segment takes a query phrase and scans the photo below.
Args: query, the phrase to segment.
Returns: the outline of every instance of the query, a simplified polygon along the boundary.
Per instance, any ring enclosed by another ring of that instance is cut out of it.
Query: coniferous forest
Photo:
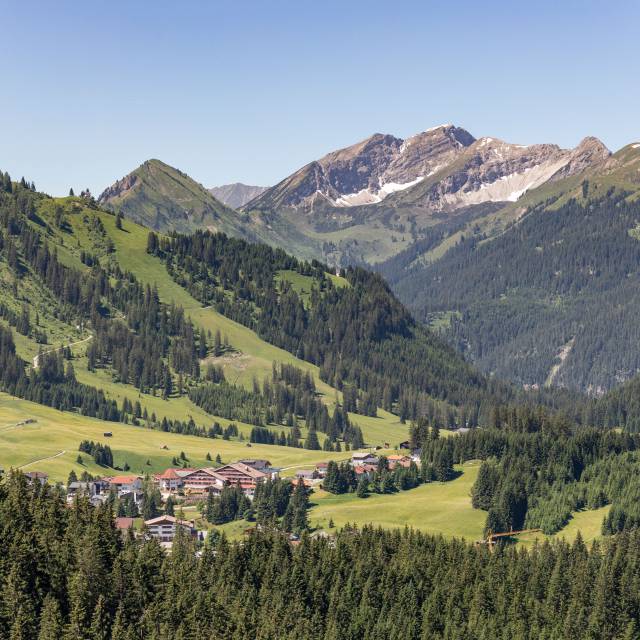
[[[0,637],[30,640],[59,637],[96,639],[201,638],[329,640],[484,638],[493,637],[537,640],[541,638],[637,639],[640,620],[640,532],[636,529],[588,546],[578,537],[574,543],[546,543],[529,550],[504,547],[491,552],[488,548],[411,531],[344,528],[333,541],[304,535],[295,547],[282,532],[265,530],[235,544],[223,538],[211,538],[197,555],[193,540],[179,535],[170,554],[165,554],[154,538],[124,536],[114,526],[113,514],[107,505],[92,509],[81,499],[69,509],[53,488],[29,484],[18,474],[0,483],[0,575],[5,576],[0,598]]]
[[[555,365],[562,364],[551,378],[554,384],[595,394],[606,392],[640,372],[637,323],[638,311],[637,281],[640,250],[638,231],[640,208],[637,200],[627,200],[627,192],[610,189],[609,193],[591,198],[588,181],[582,185],[587,201],[571,200],[561,205],[549,200],[530,208],[521,219],[489,242],[480,229],[467,230],[458,243],[439,260],[432,263],[419,261],[420,254],[430,247],[417,244],[379,268],[399,296],[420,319],[427,321],[445,316],[447,320],[442,327],[444,335],[483,370],[522,384],[545,385]],[[441,239],[458,229],[451,230],[442,223],[431,233]]]

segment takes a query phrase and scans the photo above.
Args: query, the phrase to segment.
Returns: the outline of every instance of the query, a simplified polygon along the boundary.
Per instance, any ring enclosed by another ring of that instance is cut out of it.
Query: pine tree
[[[360,498],[365,498],[368,496],[369,488],[369,483],[364,473],[358,482],[356,496]]]
[[[110,631],[110,623],[105,601],[104,597],[100,595],[97,603],[92,615],[89,636],[90,640],[110,640],[111,636]]]
[[[62,635],[63,627],[63,622],[58,602],[51,594],[47,594],[44,600],[40,616],[40,620],[38,640],[59,640]]]

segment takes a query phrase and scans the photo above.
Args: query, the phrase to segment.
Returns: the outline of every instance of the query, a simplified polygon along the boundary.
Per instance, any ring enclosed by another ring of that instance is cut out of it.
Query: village
[[[143,506],[145,483],[150,484],[158,491],[165,505],[169,503],[187,507],[197,505],[210,496],[219,497],[225,488],[237,487],[249,501],[253,501],[259,484],[271,480],[280,479],[282,469],[274,466],[267,459],[248,458],[214,467],[193,468],[185,467],[170,467],[159,473],[146,476],[139,474],[127,474],[73,481],[65,487],[67,504],[72,505],[76,499],[85,497],[93,507],[114,499],[135,505],[136,509]],[[171,549],[173,542],[179,531],[186,535],[204,541],[209,530],[197,528],[195,520],[177,516],[172,513],[164,513],[142,521],[144,534],[154,538],[166,549]],[[381,457],[373,451],[352,452],[350,459],[344,461],[353,471],[357,479],[372,479],[378,468]],[[319,462],[311,469],[306,468],[295,471],[294,475],[281,478],[294,483],[301,483],[311,492],[316,488],[321,488],[329,466],[329,462]],[[408,455],[399,453],[384,456],[386,468],[391,471],[399,467],[406,468],[419,461],[419,449]],[[118,515],[114,518],[116,527],[124,533],[135,528],[135,517]],[[23,474],[30,483],[38,482],[43,485],[48,482],[48,475],[40,471],[30,471]],[[140,527],[133,533],[140,535]]]

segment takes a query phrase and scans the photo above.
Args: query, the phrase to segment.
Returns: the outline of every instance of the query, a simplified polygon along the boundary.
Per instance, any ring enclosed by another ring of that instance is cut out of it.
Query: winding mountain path
[[[22,469],[36,463],[57,458],[65,454],[67,450],[62,450],[59,452],[51,456],[44,457],[37,459],[33,460],[29,462],[19,466],[18,469]]]
[[[39,358],[44,355],[55,352],[67,347],[72,347],[89,341],[95,336],[92,334],[87,337],[87,338],[68,344],[63,345],[57,348],[54,348],[38,354],[33,359],[33,368],[37,369],[39,365]]]

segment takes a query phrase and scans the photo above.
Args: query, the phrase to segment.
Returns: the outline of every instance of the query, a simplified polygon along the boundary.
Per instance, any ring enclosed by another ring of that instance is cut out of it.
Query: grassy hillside
[[[388,528],[392,528],[402,524],[421,530],[441,534],[447,537],[464,537],[469,540],[477,540],[482,538],[486,513],[472,508],[470,494],[471,488],[476,479],[480,463],[470,462],[455,468],[462,473],[457,479],[444,483],[428,483],[411,490],[389,495],[371,495],[363,499],[353,494],[334,495],[323,491],[314,494],[309,515],[310,523],[327,530],[330,518],[339,529],[348,523],[360,526],[372,523]]]
[[[318,391],[325,402],[331,406],[341,397],[340,393],[319,379],[317,367],[296,358],[288,352],[268,344],[249,329],[202,305],[171,279],[161,261],[146,252],[147,229],[126,219],[119,230],[114,216],[92,205],[81,197],[39,199],[37,220],[32,221],[34,228],[45,233],[46,240],[63,264],[85,272],[90,270],[83,262],[84,256],[90,254],[104,265],[116,265],[124,271],[132,273],[139,282],[157,287],[161,301],[182,306],[194,325],[214,334],[219,330],[231,347],[229,352],[217,358],[208,356],[202,365],[213,363],[222,367],[229,382],[251,388],[254,378],[261,381],[271,375],[273,362],[292,364],[312,374]],[[224,427],[231,421],[205,413],[185,396],[174,395],[167,400],[140,392],[133,386],[115,381],[109,371],[104,369],[89,371],[85,354],[92,337],[90,328],[64,317],[65,311],[29,269],[18,280],[0,256],[0,276],[10,294],[5,302],[15,315],[25,308],[40,330],[46,333],[46,343],[39,345],[34,338],[13,331],[18,354],[30,363],[39,351],[47,351],[72,343],[73,364],[78,381],[101,389],[120,406],[123,399],[139,403],[150,414],[175,420],[194,420],[198,425],[207,426],[215,420]],[[380,410],[377,418],[350,415],[362,430],[366,441],[372,444],[397,443],[407,438],[407,426],[391,413]],[[252,426],[235,420],[240,432],[248,436]],[[328,275],[335,286],[346,286],[344,279],[334,275]],[[7,320],[0,317],[0,323],[7,325]]]
[[[109,444],[114,454],[114,464],[121,467],[128,462],[132,473],[155,473],[172,466],[172,459],[184,452],[188,459],[188,465],[196,467],[211,465],[205,458],[208,452],[214,460],[218,453],[224,462],[231,462],[244,457],[258,457],[268,459],[276,466],[312,465],[320,461],[345,458],[345,454],[254,444],[225,440],[221,438],[211,439],[163,432],[147,428],[108,422],[57,410],[0,393],[0,466],[6,470],[12,467],[26,471],[35,470],[47,472],[52,481],[65,482],[72,468],[79,475],[85,470],[93,474],[103,475],[111,470],[96,465],[90,456],[82,454],[84,465],[77,464],[79,442],[86,439]],[[110,439],[103,436],[105,430],[114,433]],[[26,420],[35,420],[35,423],[18,425]]]
[[[131,173],[106,190],[100,197],[100,202],[104,207],[116,212],[120,212],[126,217],[158,231],[174,230],[184,232],[189,232],[199,228],[208,228],[246,237],[248,226],[242,215],[217,200],[209,191],[182,172],[158,160],[153,159],[147,161]]]

